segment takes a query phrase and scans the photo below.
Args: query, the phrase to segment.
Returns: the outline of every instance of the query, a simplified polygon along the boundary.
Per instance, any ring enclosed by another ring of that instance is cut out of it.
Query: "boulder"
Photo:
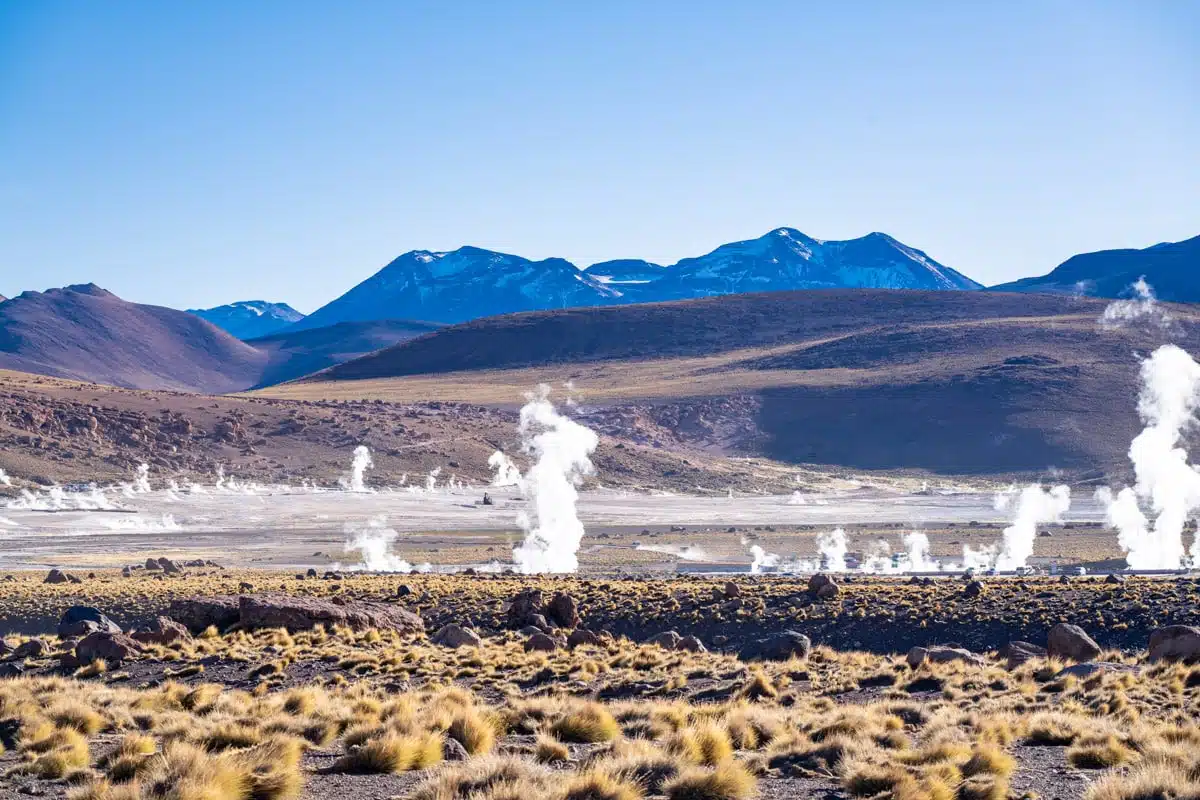
[[[738,584],[732,581],[727,581],[724,586],[723,593],[725,598],[730,599],[736,598],[741,596],[741,590]]]
[[[345,601],[341,604],[316,598],[274,594],[248,595],[239,596],[240,624],[246,629],[273,628],[285,628],[290,631],[309,630],[320,624],[328,627],[340,625],[356,630],[377,629],[409,634],[424,633],[424,624],[419,616],[403,608],[391,604],[357,601]]]
[[[198,633],[211,626],[223,630],[237,623],[240,618],[239,597],[224,595],[215,595],[206,597],[195,597],[173,601],[167,611],[167,616],[183,625],[193,633]]]
[[[11,678],[18,678],[24,675],[25,671],[24,666],[18,663],[11,663],[0,664],[0,679]]]
[[[69,579],[66,573],[59,569],[51,569],[45,578],[43,583],[52,584],[60,584],[67,583]]]
[[[676,649],[690,652],[705,653],[707,649],[701,640],[697,637],[692,635],[682,637],[676,645]]]
[[[794,658],[807,658],[811,650],[811,640],[806,636],[796,631],[788,630],[771,636],[748,643],[739,652],[738,657],[743,661],[784,661]]]
[[[1093,662],[1089,661],[1068,666],[1056,673],[1054,678],[1058,679],[1071,675],[1083,680],[1099,673],[1112,672],[1134,672],[1137,668],[1131,665],[1113,662]]]
[[[443,647],[456,648],[467,646],[479,647],[482,641],[479,635],[473,631],[452,623],[443,626],[431,638],[432,643]]]
[[[999,650],[999,656],[1007,661],[1007,669],[1012,670],[1022,665],[1033,658],[1044,658],[1048,654],[1046,649],[1035,644],[1022,641],[1012,641]]]
[[[656,645],[667,650],[673,650],[677,649],[682,638],[680,634],[673,630],[659,633],[645,640],[643,644]]]
[[[148,557],[144,565],[144,568],[149,571],[161,571],[161,567],[156,559]]]
[[[831,580],[820,587],[816,592],[816,597],[821,600],[828,600],[836,598],[840,594],[840,589],[839,585]]]
[[[183,624],[164,616],[158,616],[147,625],[131,634],[132,638],[141,643],[146,644],[168,645],[177,641],[187,641],[191,639],[189,631]]]
[[[557,591],[545,606],[543,613],[547,620],[560,628],[572,629],[578,626],[580,622],[580,618],[576,601],[569,595]]]
[[[1082,662],[1094,660],[1101,652],[1099,645],[1079,626],[1067,623],[1059,623],[1049,631],[1047,650],[1050,656]]]
[[[965,598],[972,599],[979,597],[984,594],[984,587],[982,583],[976,579],[966,584],[963,591],[963,595]]]
[[[601,637],[592,631],[584,628],[575,628],[568,637],[567,642],[568,647],[572,649],[581,646],[601,646],[603,643]]]
[[[545,625],[537,625],[532,619],[535,615],[540,617],[543,613],[543,593],[537,589],[525,589],[518,593],[511,602],[507,614],[508,626],[514,629],[519,629],[531,625],[541,628]],[[541,621],[545,622],[544,616]]]
[[[466,761],[470,756],[463,744],[453,737],[445,736],[442,742],[442,748],[443,760],[448,761]]]
[[[816,573],[810,577],[808,584],[808,591],[811,595],[816,596],[824,586],[835,583],[831,578],[823,573]]]
[[[1149,656],[1151,661],[1193,661],[1200,660],[1200,627],[1184,625],[1173,625],[1156,629],[1149,638]]]
[[[97,632],[87,636],[76,645],[75,655],[81,664],[87,664],[98,659],[102,659],[110,665],[118,664],[141,652],[142,648],[138,642],[125,634],[115,633]]]
[[[907,655],[907,662],[911,669],[916,669],[926,662],[936,664],[957,661],[981,666],[985,662],[982,657],[963,648],[938,645],[932,645],[927,647],[913,647]]]
[[[97,609],[92,607],[78,605],[70,607],[62,616],[57,627],[57,635],[61,638],[71,638],[84,636],[97,632],[122,633],[122,628]]]
[[[164,573],[171,574],[177,574],[182,572],[181,568],[168,558],[160,557],[157,561],[159,567]]]
[[[31,658],[40,658],[45,654],[48,648],[45,642],[40,639],[30,639],[15,648],[12,655],[16,658],[20,659]]]
[[[539,632],[529,637],[523,645],[525,652],[532,652],[536,651],[545,652],[551,652],[557,650],[559,645],[555,639],[545,633]]]

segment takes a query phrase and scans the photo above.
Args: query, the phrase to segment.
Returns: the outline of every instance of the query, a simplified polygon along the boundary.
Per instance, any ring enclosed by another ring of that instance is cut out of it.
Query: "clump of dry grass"
[[[669,800],[749,800],[754,794],[757,785],[754,777],[742,766],[732,761],[726,761],[712,768],[689,768],[663,786],[663,792]]]
[[[442,762],[442,741],[436,734],[428,733],[407,736],[390,733],[366,741],[353,749],[337,761],[332,769],[336,772],[389,774],[428,768]]]
[[[566,745],[549,736],[539,735],[536,740],[534,755],[537,762],[545,764],[560,764],[570,761],[570,750]]]
[[[620,727],[612,715],[597,703],[585,703],[566,710],[553,724],[551,730],[558,739],[566,742],[591,744],[610,741],[620,736]]]
[[[495,728],[493,723],[473,708],[468,708],[460,711],[455,715],[446,731],[447,736],[459,742],[469,755],[476,756],[485,754],[491,751],[495,743]]]
[[[1105,769],[1127,763],[1137,758],[1137,753],[1123,743],[1113,734],[1098,738],[1091,737],[1079,740],[1067,750],[1066,758],[1070,765],[1079,769]]]

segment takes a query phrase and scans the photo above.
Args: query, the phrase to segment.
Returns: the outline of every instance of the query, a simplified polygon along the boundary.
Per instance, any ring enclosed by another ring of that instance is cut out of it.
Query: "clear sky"
[[[605,0],[601,2],[405,0],[211,2],[0,0],[0,294],[91,280],[131,300],[185,307],[248,299],[284,300],[310,312],[408,250],[478,245],[537,258],[561,256],[580,264],[634,256],[667,263],[787,224],[819,238],[847,238],[882,230],[987,284],[1046,271],[1076,252],[1177,240],[1200,234],[1200,2],[1046,0],[1039,2],[802,2],[798,0]]]

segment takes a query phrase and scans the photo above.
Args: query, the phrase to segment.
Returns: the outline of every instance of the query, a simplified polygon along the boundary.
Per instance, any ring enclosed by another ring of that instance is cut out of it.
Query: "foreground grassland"
[[[38,795],[86,800],[257,800],[414,797],[423,800],[736,800],[809,797],[960,798],[1050,797],[1122,800],[1200,797],[1200,667],[1147,657],[1147,632],[1169,622],[1197,622],[1195,581],[992,581],[973,598],[959,579],[919,587],[898,581],[843,581],[836,596],[816,600],[800,579],[585,580],[471,576],[345,576],[323,580],[268,573],[211,571],[170,577],[102,575],[56,586],[28,574],[0,584],[0,598],[11,632],[20,618],[36,629],[7,636],[9,678],[0,680],[0,796]],[[428,634],[319,625],[308,630],[213,628],[143,646],[119,660],[72,661],[77,641],[52,635],[62,610],[78,603],[94,605],[126,627],[168,609],[172,600],[241,592],[380,602],[421,613]],[[1041,655],[1016,664],[994,653],[1018,633],[1044,646],[1048,628],[1063,620],[1081,625],[1105,647],[1084,666]],[[574,598],[581,618],[574,637],[512,629],[509,601],[533,587]],[[814,647],[781,660],[742,660],[742,646],[786,628],[810,635]],[[942,663],[906,659],[909,645],[952,642],[970,647]],[[669,629],[698,639],[689,649],[644,641]],[[433,633],[447,622],[477,634],[452,647]],[[979,629],[993,639],[975,645],[951,634]]]

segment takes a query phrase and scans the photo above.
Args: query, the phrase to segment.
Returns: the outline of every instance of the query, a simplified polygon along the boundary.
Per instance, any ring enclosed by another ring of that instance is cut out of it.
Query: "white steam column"
[[[521,409],[519,430],[523,449],[537,459],[521,479],[521,485],[530,502],[530,509],[517,519],[525,532],[525,540],[512,552],[517,571],[526,574],[575,572],[578,568],[577,554],[585,531],[576,511],[578,481],[594,469],[589,457],[600,442],[595,432],[569,418],[560,415],[548,399],[549,387],[542,384],[536,393],[526,394],[527,404]]]

